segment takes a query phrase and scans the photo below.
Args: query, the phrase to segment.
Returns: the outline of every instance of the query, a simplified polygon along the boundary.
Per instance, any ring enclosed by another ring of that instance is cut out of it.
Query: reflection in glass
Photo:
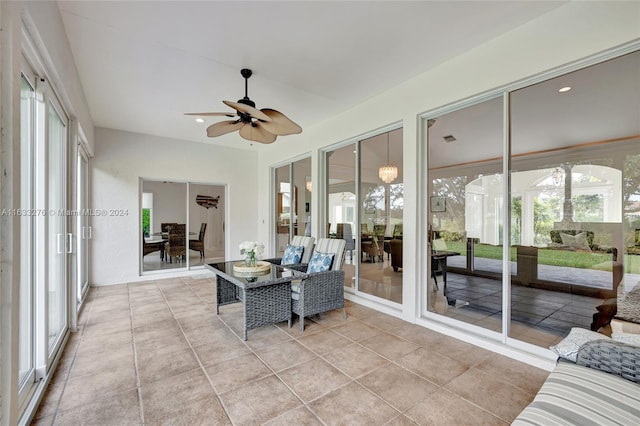
[[[404,204],[402,162],[402,128],[360,141],[360,190],[362,202],[360,209],[360,247],[359,290],[395,302],[402,303],[402,268],[403,208]],[[390,170],[394,172],[384,173]]]
[[[176,237],[170,255],[169,251],[170,229],[173,224],[183,226],[186,234],[186,224],[187,220],[185,204],[187,197],[187,184],[164,181],[143,180],[142,185],[141,227],[143,235],[142,262],[143,271],[165,270],[170,269],[183,268],[187,267],[186,256],[188,249],[186,240],[187,236],[183,234],[181,239]],[[148,234],[144,237],[145,229],[148,229]]]
[[[189,268],[201,267],[205,264],[225,260],[225,229],[224,225],[225,215],[225,187],[218,185],[199,184],[189,183],[189,197],[188,246]]]
[[[502,98],[494,98],[424,122],[425,130],[428,136],[429,211],[428,216],[429,275],[427,293],[427,310],[493,331],[502,331],[502,269],[504,228],[504,200],[502,172]]]
[[[71,249],[71,243],[66,232],[66,216],[62,213],[47,215],[48,229],[48,280],[48,344],[49,352],[51,356],[67,326],[67,305],[65,271],[67,250]],[[66,135],[67,129],[65,121],[60,115],[52,103],[50,103],[48,117],[48,177],[48,207],[50,211],[63,212],[66,208],[65,180],[66,172],[65,162],[66,150]]]
[[[356,173],[356,148],[354,143],[326,153],[327,180],[327,192],[326,215],[327,219],[326,232],[322,237],[337,238],[342,238],[347,241],[343,269],[345,273],[345,287],[355,287],[356,274],[355,261],[358,257],[359,250],[355,245],[354,231],[356,222],[356,191],[355,187]]]

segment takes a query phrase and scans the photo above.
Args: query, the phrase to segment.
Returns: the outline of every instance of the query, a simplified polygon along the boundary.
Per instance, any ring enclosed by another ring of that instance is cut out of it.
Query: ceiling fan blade
[[[199,116],[220,116],[235,117],[235,114],[230,112],[203,112],[199,113],[184,113],[184,115]]]
[[[251,123],[243,126],[240,130],[240,136],[248,140],[266,144],[273,143],[276,139],[276,135],[269,132],[262,128],[261,123]]]
[[[271,133],[278,135],[283,135],[298,134],[302,132],[302,128],[283,114],[273,109],[267,108],[260,110],[266,115],[270,117],[271,121],[260,123],[264,129]]]
[[[254,118],[268,122],[271,121],[271,118],[258,109],[242,103],[227,101],[223,101],[224,104],[237,110],[242,113],[247,114]]]
[[[239,120],[226,120],[228,121],[223,121],[212,125],[207,128],[207,137],[213,137],[220,136],[237,130],[241,128],[244,124]]]

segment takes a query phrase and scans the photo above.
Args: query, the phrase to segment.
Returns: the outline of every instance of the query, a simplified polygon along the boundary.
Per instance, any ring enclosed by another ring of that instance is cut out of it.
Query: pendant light
[[[396,179],[398,175],[398,168],[389,164],[389,132],[387,132],[387,165],[383,166],[379,168],[379,176],[382,181],[386,183],[390,183]]]

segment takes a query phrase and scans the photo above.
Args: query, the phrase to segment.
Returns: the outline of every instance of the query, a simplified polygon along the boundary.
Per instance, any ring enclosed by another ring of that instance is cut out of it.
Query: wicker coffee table
[[[219,314],[219,306],[237,303],[244,303],[244,313],[243,339],[247,341],[247,331],[259,327],[284,321],[288,321],[291,327],[291,281],[298,276],[303,276],[303,273],[273,264],[268,270],[258,271],[254,274],[248,274],[244,272],[238,272],[234,267],[240,261],[213,263],[205,266],[216,274],[216,313]]]

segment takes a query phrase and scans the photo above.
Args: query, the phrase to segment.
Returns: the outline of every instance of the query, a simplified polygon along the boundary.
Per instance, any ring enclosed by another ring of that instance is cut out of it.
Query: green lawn
[[[605,253],[592,253],[576,252],[541,248],[538,251],[538,264],[579,268],[606,270],[611,271],[611,254]],[[477,244],[475,247],[475,256],[480,258],[497,259],[502,259],[502,247],[482,244]],[[630,273],[640,273],[640,255],[624,255],[625,272]],[[448,250],[459,252],[465,255],[466,251],[466,243],[458,241],[447,241]],[[515,247],[511,247],[511,261],[516,261],[517,259]]]

